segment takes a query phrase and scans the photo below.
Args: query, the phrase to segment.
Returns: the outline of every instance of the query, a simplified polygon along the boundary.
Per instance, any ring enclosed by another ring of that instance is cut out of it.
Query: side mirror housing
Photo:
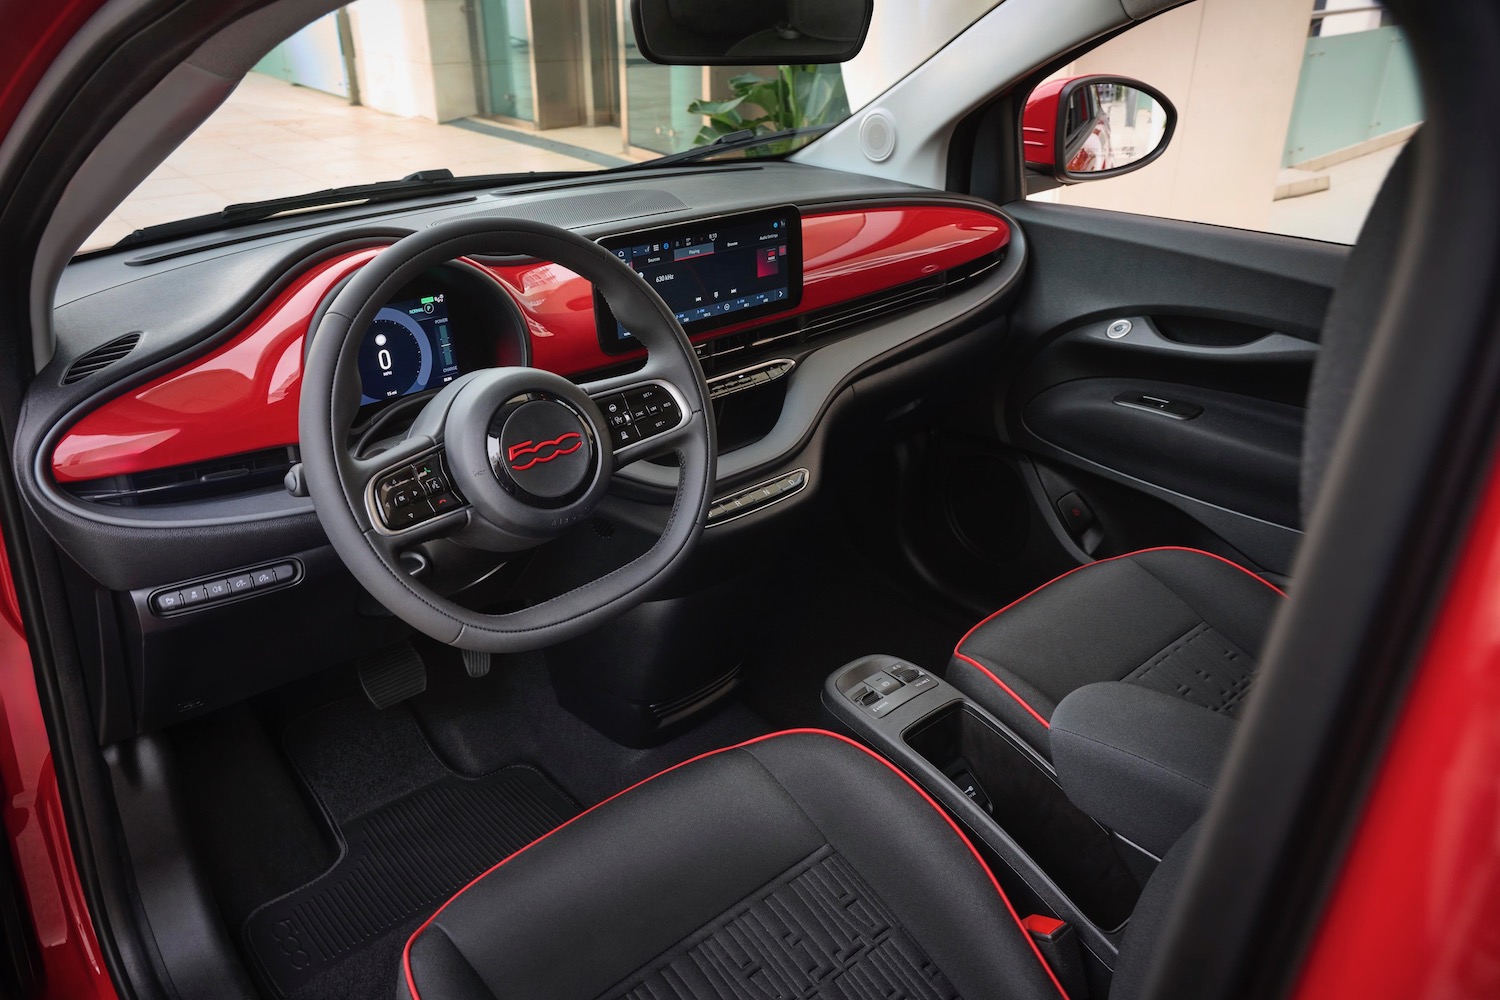
[[[1176,125],[1176,108],[1159,91],[1132,79],[1103,75],[1092,75],[1050,81],[1037,87],[1028,98],[1023,113],[1023,156],[1028,171],[1046,176],[1054,186],[1116,176],[1145,167],[1163,153]]]
[[[842,63],[854,57],[863,45],[871,23],[874,0],[631,0],[632,23],[639,52],[652,62],[669,65],[804,65]]]

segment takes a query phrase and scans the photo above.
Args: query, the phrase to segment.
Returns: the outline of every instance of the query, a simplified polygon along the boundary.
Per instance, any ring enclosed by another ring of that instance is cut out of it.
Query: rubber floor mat
[[[512,765],[476,780],[448,776],[340,826],[346,850],[331,869],[312,882],[255,910],[246,920],[245,938],[268,982],[283,997],[293,996],[318,981],[325,986],[340,979],[340,966],[359,966],[352,960],[373,948],[386,953],[453,893],[489,867],[576,814],[579,808],[539,771],[527,765]],[[349,981],[362,978],[363,969],[348,968]],[[382,973],[394,991],[394,969]]]

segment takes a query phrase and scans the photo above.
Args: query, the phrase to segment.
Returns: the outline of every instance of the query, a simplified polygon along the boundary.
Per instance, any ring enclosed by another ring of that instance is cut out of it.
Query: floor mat
[[[336,865],[312,882],[256,909],[245,922],[244,939],[269,987],[290,1000],[390,994],[405,938],[447,898],[490,866],[577,813],[579,807],[539,770],[524,763],[508,766],[473,780],[449,772],[429,749],[407,711],[400,707],[380,713],[354,698],[328,707],[306,722],[290,726],[284,741],[290,756],[337,827],[345,848]]]

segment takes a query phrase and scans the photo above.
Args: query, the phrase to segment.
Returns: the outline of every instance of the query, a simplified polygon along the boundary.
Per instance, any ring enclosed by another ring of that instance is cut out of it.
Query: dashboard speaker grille
[[[134,331],[110,341],[88,352],[73,362],[66,370],[61,381],[63,385],[70,385],[108,367],[128,355],[138,343],[142,335],[140,331]]]

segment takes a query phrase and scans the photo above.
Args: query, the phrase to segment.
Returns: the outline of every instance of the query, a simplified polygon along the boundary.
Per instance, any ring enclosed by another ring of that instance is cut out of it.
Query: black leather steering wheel
[[[715,479],[715,439],[707,388],[693,349],[676,317],[642,278],[612,253],[584,238],[552,225],[495,217],[450,221],[404,238],[371,260],[341,289],[310,334],[300,400],[299,431],[304,480],[329,540],[359,582],[392,613],[432,638],[463,649],[494,653],[540,648],[575,636],[636,605],[687,555],[702,533]],[[452,382],[427,403],[402,441],[373,457],[355,458],[349,433],[362,399],[357,353],[374,317],[397,290],[432,266],[473,253],[527,255],[566,267],[595,283],[617,317],[649,352],[643,369],[580,386],[551,372],[528,368],[496,368],[469,373]],[[664,531],[652,548],[631,562],[569,592],[516,612],[490,615],[473,612],[442,596],[401,568],[401,554],[424,542],[444,537],[501,553],[537,546],[590,517],[620,464],[675,451],[681,474]]]

